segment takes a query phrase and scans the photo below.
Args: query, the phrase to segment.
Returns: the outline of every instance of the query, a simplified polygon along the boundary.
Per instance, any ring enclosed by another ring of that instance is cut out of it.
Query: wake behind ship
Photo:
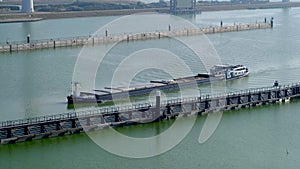
[[[155,80],[150,81],[151,84],[145,85],[141,87],[129,88],[106,87],[102,90],[95,90],[91,92],[78,92],[78,87],[79,83],[74,83],[74,89],[71,95],[67,96],[68,104],[87,103],[101,103],[110,100],[116,99],[120,99],[128,97],[150,94],[153,90],[170,91],[175,90],[180,88],[178,87],[189,87],[195,84],[196,81],[197,85],[206,84],[217,81],[236,79],[247,76],[249,72],[247,67],[243,65],[231,65],[226,64],[222,65],[216,65],[211,68],[210,73],[202,74],[198,74],[194,76],[190,76],[166,81],[164,80],[157,81]]]

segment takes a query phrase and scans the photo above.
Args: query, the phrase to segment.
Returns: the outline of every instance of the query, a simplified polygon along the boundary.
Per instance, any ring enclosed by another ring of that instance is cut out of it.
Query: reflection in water
[[[34,34],[35,30],[33,28],[32,22],[22,22],[22,30],[21,28],[22,32],[22,37],[24,37],[24,40],[21,41],[26,41],[27,36],[30,35],[31,40],[33,37],[34,39]]]

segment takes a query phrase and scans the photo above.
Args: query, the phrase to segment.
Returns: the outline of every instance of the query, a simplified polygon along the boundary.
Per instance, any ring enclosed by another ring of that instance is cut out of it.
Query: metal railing
[[[15,126],[22,125],[29,125],[39,123],[44,123],[52,121],[61,121],[92,116],[103,115],[107,115],[115,113],[124,113],[132,111],[138,111],[142,109],[153,107],[156,105],[153,103],[141,103],[139,104],[119,106],[118,107],[114,106],[95,108],[87,110],[77,111],[60,114],[54,115],[48,115],[44,116],[25,119],[12,120],[4,121],[0,122],[0,128]],[[203,95],[200,97],[176,98],[177,99],[166,100],[161,102],[161,108],[163,108],[169,104],[175,104],[175,105],[187,103],[192,103],[199,102],[216,98],[224,98],[233,97],[239,95],[241,96],[254,95],[266,92],[272,92],[293,89],[291,88],[300,87],[300,82],[289,85],[283,85],[275,87],[268,87],[256,88],[238,91],[211,95]]]

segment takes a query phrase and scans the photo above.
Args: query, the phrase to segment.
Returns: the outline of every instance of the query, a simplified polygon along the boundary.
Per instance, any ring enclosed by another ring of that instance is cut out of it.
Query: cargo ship
[[[232,65],[224,64],[222,65],[216,65],[211,68],[209,73],[201,74],[169,80],[158,80],[160,81],[154,80],[150,81],[150,84],[145,85],[138,87],[127,88],[115,87],[106,87],[102,90],[95,90],[91,92],[78,92],[78,87],[79,83],[73,83],[73,91],[71,95],[67,96],[68,104],[87,103],[101,103],[110,100],[116,99],[120,99],[128,97],[143,95],[148,94],[154,90],[169,91],[179,89],[179,87],[189,87],[195,85],[195,81],[198,85],[205,84],[217,81],[228,80],[241,78],[246,76],[250,73],[247,67],[243,65]]]

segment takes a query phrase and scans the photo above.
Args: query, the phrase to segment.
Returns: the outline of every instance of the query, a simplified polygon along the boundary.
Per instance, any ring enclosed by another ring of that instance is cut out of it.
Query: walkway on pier
[[[156,104],[148,103],[131,106],[117,107],[108,107],[78,112],[73,112],[62,114],[32,118],[28,119],[12,120],[0,122],[0,137],[1,143],[13,143],[19,141],[25,141],[33,139],[37,139],[76,133],[80,132],[106,128],[112,126],[129,125],[141,123],[146,123],[180,117],[183,117],[198,114],[204,114],[219,111],[249,107],[280,102],[286,102],[292,99],[300,97],[300,83],[290,85],[253,89],[229,93],[210,96],[208,95],[194,98],[178,99],[162,102],[157,101],[161,99],[157,97]]]
[[[170,30],[158,32],[153,32],[133,34],[121,35],[109,35],[106,31],[106,36],[84,37],[77,37],[66,39],[55,39],[40,41],[30,41],[30,39],[27,40],[28,43],[22,42],[23,43],[13,42],[7,42],[7,44],[0,45],[0,52],[12,52],[28,50],[33,50],[42,49],[63,47],[80,46],[90,44],[94,45],[95,44],[103,44],[122,41],[128,41],[126,42],[138,40],[157,39],[168,37],[189,36],[205,34],[218,33],[225,32],[242,31],[247,30],[264,29],[271,28],[271,23],[256,23],[254,24],[246,24],[240,25],[224,26],[204,28],[195,29],[175,30]]]

